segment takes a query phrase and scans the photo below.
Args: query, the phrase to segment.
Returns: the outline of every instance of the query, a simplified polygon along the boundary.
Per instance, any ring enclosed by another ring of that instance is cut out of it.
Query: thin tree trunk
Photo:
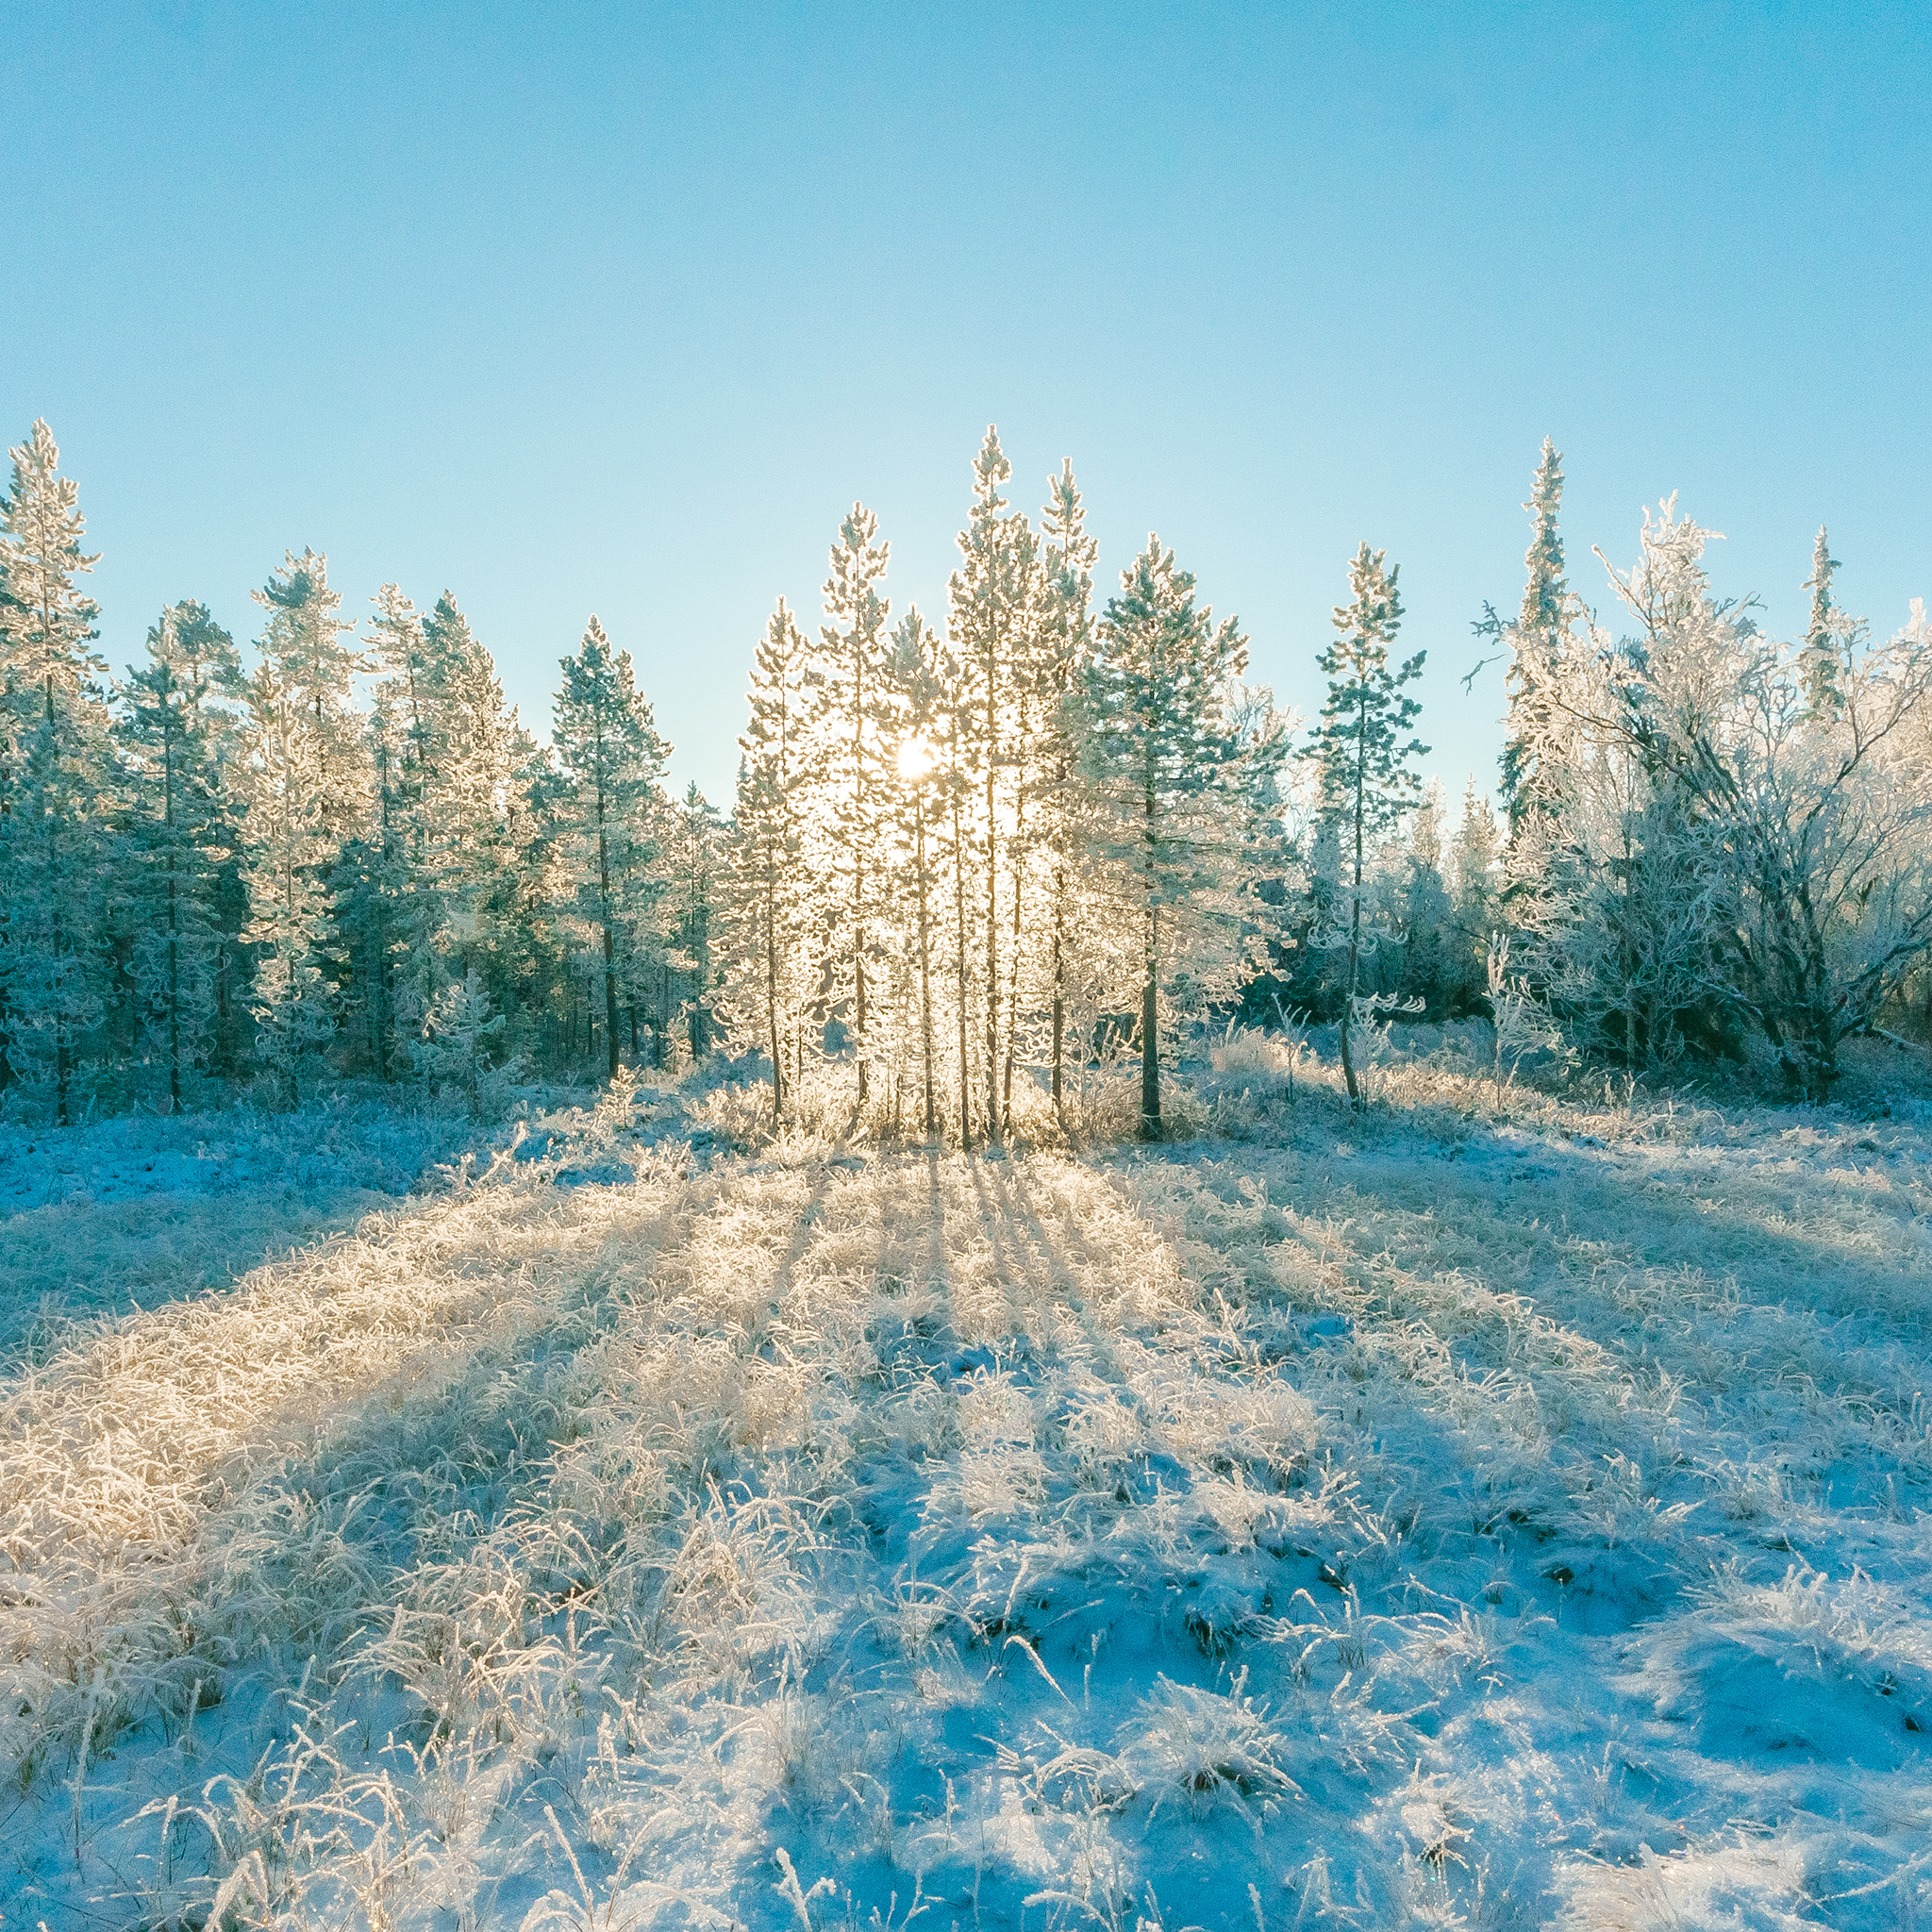
[[[959,1077],[960,1135],[962,1152],[971,1150],[972,1141],[968,1001],[968,952],[963,831],[958,795],[956,790],[952,799],[953,840],[957,927],[957,1010]]]
[[[178,856],[175,841],[175,815],[173,791],[174,763],[172,743],[164,766],[164,823],[167,832],[169,858],[168,890],[168,988],[170,1040],[170,1086],[171,1112],[177,1114],[181,1111],[179,1008],[180,1000],[178,938],[177,878]]]
[[[997,892],[998,863],[996,807],[997,728],[996,649],[991,633],[986,657],[986,761],[987,914],[986,1023],[987,1135],[990,1145],[999,1145],[1002,1131],[999,1085],[998,1010],[999,998]]]
[[[1144,979],[1141,1000],[1141,1086],[1140,1137],[1144,1141],[1158,1141],[1162,1132],[1158,1022],[1158,907],[1148,908]]]
[[[921,991],[923,1070],[924,1101],[924,1134],[929,1142],[937,1136],[937,1124],[934,1082],[934,1038],[930,978],[930,950],[928,903],[928,878],[926,870],[923,793],[915,793],[915,859],[917,885],[918,946]]]
[[[1141,1006],[1141,1091],[1140,1139],[1149,1141],[1158,1140],[1161,1130],[1158,1022],[1158,902],[1155,895],[1155,843],[1157,799],[1154,779],[1152,732],[1147,731],[1143,759],[1143,837],[1147,858],[1147,897],[1144,978]]]
[[[774,1125],[783,1118],[785,1104],[783,1057],[778,1020],[777,991],[778,976],[775,925],[775,879],[768,848],[766,867],[764,922],[765,932],[767,1014],[773,1073]]]
[[[620,1064],[614,948],[604,798],[600,774],[596,801],[601,923],[607,1037],[608,1076],[612,1082],[617,1078]]]
[[[1357,985],[1361,916],[1361,889],[1364,871],[1364,826],[1367,781],[1367,704],[1363,703],[1358,729],[1354,792],[1354,851],[1350,938],[1345,991],[1341,1028],[1341,1048],[1346,1090],[1352,1107],[1359,1107],[1359,1091],[1351,1050],[1351,1033]]]

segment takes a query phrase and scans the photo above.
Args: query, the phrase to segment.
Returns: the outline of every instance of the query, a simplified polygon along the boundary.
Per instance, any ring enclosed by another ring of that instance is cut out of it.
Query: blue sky
[[[855,496],[877,508],[893,547],[892,593],[939,616],[980,433],[997,420],[1028,506],[1071,454],[1112,575],[1155,527],[1253,637],[1256,672],[1307,711],[1348,555],[1365,538],[1402,564],[1408,647],[1429,650],[1424,732],[1450,786],[1493,770],[1501,666],[1461,690],[1480,603],[1519,594],[1529,474],[1545,431],[1565,450],[1573,578],[1596,591],[1592,542],[1627,562],[1643,504],[1668,491],[1730,540],[1714,556],[1721,589],[1760,594],[1774,626],[1796,625],[1815,526],[1829,523],[1845,600],[1887,631],[1932,587],[1931,175],[1924,133],[1932,42],[1921,7],[776,7],[13,5],[0,32],[8,322],[0,331],[0,426],[10,442],[44,414],[82,488],[109,660],[124,665],[163,601],[195,594],[244,638],[258,615],[247,597],[289,547],[324,549],[352,611],[392,576],[422,604],[453,588],[531,722],[545,727],[555,669],[593,608],[635,656],[683,777],[728,799],[746,660],[776,594],[815,615],[828,541]]]

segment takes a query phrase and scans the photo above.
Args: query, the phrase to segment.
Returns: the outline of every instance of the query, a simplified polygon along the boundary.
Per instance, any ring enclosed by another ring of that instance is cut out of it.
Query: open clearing
[[[1589,1115],[1539,1101],[1511,1120],[1399,1103],[1355,1123],[1316,1077],[1244,1141],[1005,1158],[870,1153],[804,1140],[746,1156],[606,1109],[550,1121],[517,1150],[267,1260],[235,1282],[153,1306],[172,1196],[103,1236],[72,1203],[62,1240],[103,1239],[93,1303],[145,1310],[35,1328],[0,1386],[0,1641],[5,1641],[3,1925],[254,1924],[927,1926],[1912,1925],[1932,1908],[1932,1437],[1925,1405],[1932,1116],[1647,1108]]]

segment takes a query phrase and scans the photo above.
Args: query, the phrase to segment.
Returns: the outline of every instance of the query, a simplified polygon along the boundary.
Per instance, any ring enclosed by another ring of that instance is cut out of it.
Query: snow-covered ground
[[[1426,1071],[1384,1070],[1375,1111],[1350,1119],[1324,1068],[1228,1055],[1191,1104],[1233,1136],[1159,1149],[928,1158],[803,1140],[733,1153],[729,1097],[655,1093],[486,1137],[433,1181],[210,1291],[156,1303],[179,1193],[159,1192],[96,1249],[91,1301],[122,1313],[37,1334],[0,1389],[0,1737],[15,1772],[0,1801],[0,1924],[236,1924],[1183,1927],[1909,1925],[1932,1906],[1932,1416],[1927,1413],[1932,1122],[1921,1102],[1810,1113],[1656,1104],[1591,1111]],[[314,1124],[250,1123],[262,1176],[221,1198],[239,1213],[289,1181]],[[201,1158],[132,1124],[39,1139],[49,1173],[87,1173],[89,1145]]]

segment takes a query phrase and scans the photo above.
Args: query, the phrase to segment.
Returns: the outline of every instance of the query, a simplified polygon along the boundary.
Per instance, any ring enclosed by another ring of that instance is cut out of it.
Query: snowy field
[[[1195,1142],[962,1159],[795,1140],[744,1153],[729,1091],[687,1100],[665,1089],[486,1134],[351,1110],[13,1133],[0,1165],[7,1357],[0,1409],[0,1632],[5,1675],[0,1925],[92,1925],[976,1927],[1907,1926],[1932,1919],[1932,1416],[1927,1413],[1932,1106],[1865,1071],[1848,1107],[1814,1111],[1556,1102],[1434,1069],[1382,1069],[1376,1108],[1352,1120],[1325,1071],[1257,1045],[1197,1083]]]

